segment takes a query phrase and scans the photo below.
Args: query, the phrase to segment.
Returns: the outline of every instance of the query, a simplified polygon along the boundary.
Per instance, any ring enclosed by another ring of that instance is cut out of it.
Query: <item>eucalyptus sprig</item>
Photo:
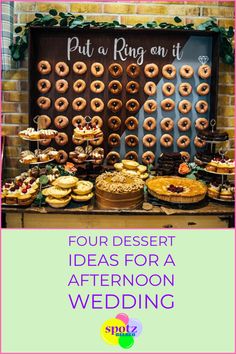
[[[82,15],[75,15],[71,13],[59,12],[55,9],[51,9],[48,14],[35,13],[35,18],[24,26],[17,26],[14,31],[17,35],[14,39],[13,43],[9,46],[12,58],[15,61],[23,60],[25,56],[25,53],[28,47],[29,37],[29,28],[32,26],[40,26],[44,27],[53,26],[57,26],[69,28],[89,28],[93,27],[102,28],[126,28],[127,26],[115,20],[111,22],[97,22],[94,20],[90,21],[86,21]],[[234,30],[231,25],[228,29],[222,26],[218,26],[217,19],[213,17],[196,27],[193,23],[184,25],[180,23],[183,21],[177,16],[173,19],[176,24],[165,22],[158,23],[155,21],[151,21],[144,24],[138,23],[132,27],[134,28],[165,29],[177,30],[175,29],[188,30],[200,30],[218,32],[220,35],[220,57],[224,63],[234,65],[234,51],[233,44]]]

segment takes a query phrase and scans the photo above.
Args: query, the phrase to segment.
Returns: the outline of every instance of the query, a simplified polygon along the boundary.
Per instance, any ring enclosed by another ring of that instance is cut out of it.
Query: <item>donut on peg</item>
[[[37,84],[37,89],[38,87],[39,92],[43,93],[47,93],[50,90],[51,86],[51,82],[49,80],[45,79],[40,79]]]
[[[190,139],[187,135],[184,135],[180,136],[177,140],[177,146],[182,149],[187,148],[190,144]]]
[[[135,63],[131,63],[131,64],[127,66],[126,70],[127,74],[130,78],[135,78],[139,76],[140,72],[140,67],[139,65]]]
[[[144,68],[144,73],[147,78],[154,78],[158,76],[159,70],[159,69],[157,65],[153,63],[148,63],[150,64],[146,64]]]
[[[146,117],[143,123],[143,128],[148,131],[151,131],[155,129],[156,127],[156,122],[155,118],[151,117],[147,117],[147,119]]]
[[[166,132],[168,132],[172,130],[173,130],[174,126],[174,122],[173,119],[166,117],[167,118],[163,118],[160,123],[161,129]]]
[[[130,147],[134,147],[138,145],[139,140],[137,136],[135,135],[127,135],[125,138],[125,140],[126,144]]]
[[[160,142],[161,146],[168,148],[172,146],[173,144],[173,137],[169,134],[163,134],[160,139]]]
[[[147,151],[143,153],[142,156],[142,160],[143,164],[147,165],[154,164],[155,158],[155,154],[151,151]]]

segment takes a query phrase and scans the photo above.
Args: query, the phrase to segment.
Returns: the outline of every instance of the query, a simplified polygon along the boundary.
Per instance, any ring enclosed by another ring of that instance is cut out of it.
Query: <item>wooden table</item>
[[[12,228],[223,228],[234,227],[234,204],[219,203],[210,201],[206,201],[205,203],[194,208],[185,209],[162,206],[153,206],[151,210],[143,210],[142,208],[133,210],[100,210],[92,203],[83,206],[61,209],[54,209],[50,207],[30,207],[26,208],[22,207],[2,206],[3,218],[4,223],[3,227]]]

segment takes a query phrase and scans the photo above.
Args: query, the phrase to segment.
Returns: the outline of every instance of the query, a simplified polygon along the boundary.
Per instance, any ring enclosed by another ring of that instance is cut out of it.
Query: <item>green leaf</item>
[[[211,31],[216,32],[220,32],[220,29],[217,27],[213,27],[211,30]]]
[[[53,26],[54,26],[58,24],[58,21],[57,20],[53,18],[54,19],[52,19],[46,23],[48,24],[46,25]]]
[[[234,63],[234,59],[233,56],[227,54],[226,56],[225,54],[224,61],[226,64],[233,64]]]
[[[52,18],[52,16],[50,15],[47,15],[43,16],[42,20],[44,23],[51,20]]]
[[[63,18],[60,22],[60,26],[62,27],[66,27],[67,25],[67,18]]]
[[[113,23],[115,26],[120,26],[120,25],[119,21],[114,20]]]
[[[76,17],[76,20],[84,21],[84,17],[81,15],[80,15]]]
[[[182,21],[177,15],[175,18],[174,16],[174,21],[177,23],[183,22]]]
[[[66,14],[62,12],[59,12],[59,16],[62,18],[65,18],[66,16]]]
[[[40,18],[42,18],[44,16],[40,13],[35,13],[35,17]]]
[[[15,28],[15,33],[19,33],[22,32],[23,28],[20,26],[19,26]]]
[[[49,14],[53,16],[57,16],[58,13],[56,9],[50,9],[49,12]]]
[[[167,23],[165,22],[163,22],[159,24],[160,29],[161,28],[165,28],[167,25]]]
[[[77,20],[70,21],[69,24],[69,28],[74,28],[80,26],[82,22],[81,21],[76,19]]]
[[[49,181],[47,176],[45,175],[43,175],[39,177],[39,183],[42,185],[46,185]]]

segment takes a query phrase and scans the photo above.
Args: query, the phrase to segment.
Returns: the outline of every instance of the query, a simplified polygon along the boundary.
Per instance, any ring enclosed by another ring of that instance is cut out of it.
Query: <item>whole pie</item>
[[[202,183],[198,181],[186,178],[176,177],[172,177],[164,176],[162,177],[158,177],[150,179],[146,182],[149,193],[161,200],[174,203],[196,203],[202,200],[205,196],[207,191],[207,187]]]
[[[59,177],[52,183],[55,187],[56,186],[63,188],[71,188],[75,187],[77,182],[78,182],[78,178],[73,176],[62,176],[60,177]]]
[[[42,193],[45,196],[49,196],[60,199],[60,198],[64,198],[66,196],[71,193],[71,189],[69,187],[68,189],[62,188],[55,186],[51,186],[51,187],[44,189]]]

